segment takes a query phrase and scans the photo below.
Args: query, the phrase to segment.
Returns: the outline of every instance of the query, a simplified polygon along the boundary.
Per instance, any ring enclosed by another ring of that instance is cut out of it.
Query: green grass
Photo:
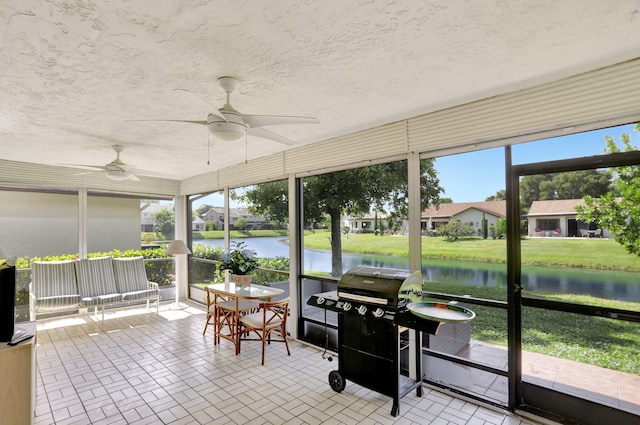
[[[633,374],[640,375],[640,324],[631,322],[525,307],[522,312],[522,350],[565,359]],[[474,305],[469,306],[477,315],[472,321],[471,334],[472,339],[507,347],[507,312],[503,309]],[[640,304],[608,300],[582,295],[561,294],[552,296],[563,301],[607,306],[631,310],[640,311]],[[437,292],[461,295],[468,293],[468,287],[459,285],[428,282],[428,290]],[[506,296],[502,288],[474,288],[474,297],[503,300]]]
[[[553,238],[533,238],[522,240],[521,245],[522,264],[536,266],[582,268],[628,271],[640,271],[640,257],[628,254],[623,247],[611,239]],[[492,263],[506,263],[506,240],[473,238],[451,242],[438,237],[422,238],[422,258],[472,261]],[[376,236],[372,234],[351,234],[342,236],[342,252],[397,256],[408,256],[408,238],[404,236]],[[330,250],[330,242],[328,232],[305,235],[304,241],[306,249]]]

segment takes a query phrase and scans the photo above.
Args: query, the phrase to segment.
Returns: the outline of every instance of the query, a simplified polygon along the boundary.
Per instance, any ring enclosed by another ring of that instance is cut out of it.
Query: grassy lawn
[[[525,307],[523,311],[522,347],[524,351],[533,352],[624,372],[640,375],[640,324],[636,323]],[[476,317],[472,322],[472,339],[507,347],[507,311],[502,309],[474,305],[469,307],[476,313]],[[615,307],[638,311],[639,307],[637,303],[604,300],[588,296],[564,294],[555,296],[565,301],[598,305],[615,303]],[[467,290],[466,286],[429,282],[429,289],[436,292],[464,295]],[[473,295],[487,299],[505,299],[504,290],[497,288],[486,288],[476,288],[479,292]]]
[[[613,239],[563,238],[526,238],[521,242],[522,261],[524,265],[583,268],[629,271],[640,271],[640,257],[628,254],[621,245],[617,244]],[[438,237],[422,238],[422,258],[474,261],[493,263],[506,263],[506,240],[501,240],[474,238],[450,242]],[[376,236],[372,234],[351,234],[342,236],[342,252],[398,256],[408,256],[408,238],[403,236]],[[325,232],[304,235],[305,249],[330,250],[329,234]]]

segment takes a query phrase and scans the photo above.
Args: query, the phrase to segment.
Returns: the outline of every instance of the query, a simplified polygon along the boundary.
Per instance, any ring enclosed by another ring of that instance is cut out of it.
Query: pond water
[[[640,302],[640,273],[577,269],[533,267],[523,266],[522,273],[522,285],[525,291],[536,291],[552,293],[570,293],[623,301]],[[506,264],[491,264],[475,262],[430,259],[422,263],[422,274],[426,281],[453,283],[465,285],[506,288],[507,284]],[[343,272],[355,266],[386,267],[408,269],[408,257],[399,257],[353,254],[345,253],[343,257]],[[279,237],[268,238],[248,238],[242,239],[249,249],[255,251],[259,257],[289,257],[288,239]],[[304,249],[304,270],[331,271],[331,251],[305,250]],[[222,247],[223,239],[210,239],[208,240],[195,240],[194,243]]]

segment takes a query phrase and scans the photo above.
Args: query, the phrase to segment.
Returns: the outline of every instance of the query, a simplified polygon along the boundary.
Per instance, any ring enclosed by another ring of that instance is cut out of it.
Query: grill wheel
[[[339,393],[345,389],[346,383],[343,377],[339,371],[335,370],[329,373],[328,379],[330,386],[334,391]]]

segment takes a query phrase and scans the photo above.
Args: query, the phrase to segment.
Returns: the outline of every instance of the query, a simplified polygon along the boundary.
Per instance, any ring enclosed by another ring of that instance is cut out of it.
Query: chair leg
[[[265,347],[268,336],[268,332],[267,331],[263,331],[262,334],[262,355],[261,364],[264,365],[265,357]]]
[[[290,357],[290,350],[288,345],[286,333],[286,329],[284,325],[283,327],[281,330],[281,331],[283,338],[287,351],[287,352]]]
[[[206,322],[204,327],[203,334],[204,335],[205,335],[207,328],[210,322],[210,320],[213,315],[209,312],[207,312]],[[215,327],[215,324],[214,325]]]

